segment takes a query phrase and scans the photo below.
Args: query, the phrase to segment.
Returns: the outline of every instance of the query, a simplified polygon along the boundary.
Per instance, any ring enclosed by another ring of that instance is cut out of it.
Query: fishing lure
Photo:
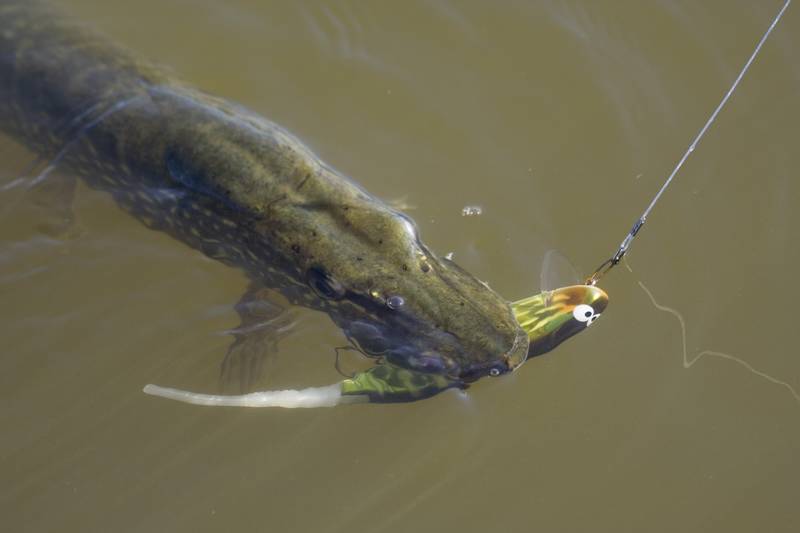
[[[191,404],[209,406],[262,407],[330,407],[342,404],[364,402],[398,402],[422,399],[451,388],[465,389],[469,384],[461,380],[453,380],[442,374],[416,372],[391,364],[381,364],[342,382],[328,386],[293,390],[263,391],[240,395],[217,395],[196,393],[149,384],[144,389],[145,393]],[[608,303],[608,295],[599,287],[588,285],[576,285],[543,292],[511,304],[515,316],[529,337],[528,358],[547,353],[569,338],[591,326],[602,314]]]

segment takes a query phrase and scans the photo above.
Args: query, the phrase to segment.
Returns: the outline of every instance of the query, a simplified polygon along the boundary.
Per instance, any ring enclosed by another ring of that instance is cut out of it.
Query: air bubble
[[[398,295],[394,295],[387,298],[386,303],[387,307],[393,310],[396,310],[404,305],[405,301],[403,297]]]

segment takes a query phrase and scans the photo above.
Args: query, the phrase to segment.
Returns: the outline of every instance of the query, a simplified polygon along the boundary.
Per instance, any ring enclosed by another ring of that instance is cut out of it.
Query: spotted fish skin
[[[292,302],[328,313],[349,339],[367,354],[407,370],[445,377],[448,383],[465,383],[515,367],[527,354],[528,340],[505,300],[453,262],[437,256],[422,243],[413,222],[319,160],[300,141],[275,124],[238,105],[204,94],[175,79],[165,70],[146,62],[36,0],[0,0],[0,128],[42,155],[79,175],[91,187],[109,192],[119,205],[152,229],[162,231],[220,261],[244,270],[252,280],[282,292]]]

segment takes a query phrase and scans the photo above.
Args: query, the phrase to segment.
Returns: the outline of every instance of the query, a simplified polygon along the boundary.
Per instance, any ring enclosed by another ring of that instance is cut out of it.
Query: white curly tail
[[[191,404],[209,406],[262,407],[300,408],[331,407],[345,403],[352,403],[367,400],[364,398],[341,395],[341,385],[337,383],[332,385],[321,387],[313,387],[297,390],[285,390],[263,391],[240,395],[217,395],[197,393],[149,384],[144,387],[143,392],[147,394]]]

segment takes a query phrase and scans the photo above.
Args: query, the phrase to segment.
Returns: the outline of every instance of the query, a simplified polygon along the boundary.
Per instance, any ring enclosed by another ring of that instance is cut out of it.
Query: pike
[[[0,2],[0,128],[51,162],[35,181],[48,180],[53,167],[65,168],[91,187],[109,193],[120,207],[150,228],[165,233],[212,258],[244,271],[251,284],[236,307],[242,321],[223,365],[223,373],[256,368],[274,329],[263,325],[279,319],[280,312],[267,296],[276,290],[291,303],[327,313],[356,349],[374,360],[375,366],[331,386],[289,391],[266,391],[232,396],[199,394],[147,385],[147,393],[199,404],[298,407],[328,406],[356,401],[393,402],[418,400],[451,388],[465,388],[482,376],[498,376],[518,368],[530,354],[545,351],[586,327],[604,309],[608,297],[597,287],[577,286],[539,295],[512,306],[490,288],[446,258],[437,256],[420,239],[414,221],[377,199],[320,160],[296,138],[273,123],[240,106],[194,89],[37,0],[7,0]],[[521,328],[514,310],[535,334]]]

